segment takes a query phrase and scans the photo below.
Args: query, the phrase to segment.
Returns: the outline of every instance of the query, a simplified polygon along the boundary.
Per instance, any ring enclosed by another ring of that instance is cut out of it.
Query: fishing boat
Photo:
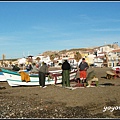
[[[38,74],[32,74],[28,73],[30,80],[31,81],[22,81],[21,77],[22,79],[22,77],[20,73],[22,71],[16,71],[18,72],[10,70],[4,68],[0,68],[5,76],[7,81],[10,86],[38,86],[39,84],[39,78]],[[48,76],[47,74],[46,76],[45,85],[55,84],[62,83],[62,71],[58,70],[60,71],[55,70],[57,71],[50,71]],[[76,70],[72,70],[70,73],[70,80],[74,80],[76,76],[76,72],[77,72]]]
[[[0,82],[2,82],[7,81],[5,76],[1,70],[0,72]]]

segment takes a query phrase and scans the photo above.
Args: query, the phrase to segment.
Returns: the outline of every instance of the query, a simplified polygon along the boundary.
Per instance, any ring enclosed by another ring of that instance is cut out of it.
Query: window
[[[111,63],[109,63],[110,68],[111,67]]]

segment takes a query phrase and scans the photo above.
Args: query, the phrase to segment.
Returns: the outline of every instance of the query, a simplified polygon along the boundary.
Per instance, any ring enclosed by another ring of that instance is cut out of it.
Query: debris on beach
[[[6,87],[2,86],[0,86],[0,89],[6,89]]]
[[[105,84],[100,84],[98,85],[109,86],[115,86],[115,84],[111,83],[103,83]]]

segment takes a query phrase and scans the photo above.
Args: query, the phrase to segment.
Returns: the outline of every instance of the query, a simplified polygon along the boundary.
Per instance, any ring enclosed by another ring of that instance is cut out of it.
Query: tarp
[[[18,64],[25,64],[26,62],[26,58],[22,58],[18,60]]]

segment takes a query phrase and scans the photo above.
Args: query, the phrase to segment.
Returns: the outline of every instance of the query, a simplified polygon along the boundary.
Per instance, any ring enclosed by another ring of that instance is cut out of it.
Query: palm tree
[[[52,53],[50,56],[50,61],[51,59],[52,63],[55,57]]]
[[[54,57],[53,53],[51,56],[50,54],[50,60],[53,61],[55,57]]]
[[[12,61],[9,61],[10,67],[12,65]]]
[[[76,59],[77,64],[77,66],[79,61],[82,57],[82,55],[78,52],[76,52],[74,56],[75,61]]]

